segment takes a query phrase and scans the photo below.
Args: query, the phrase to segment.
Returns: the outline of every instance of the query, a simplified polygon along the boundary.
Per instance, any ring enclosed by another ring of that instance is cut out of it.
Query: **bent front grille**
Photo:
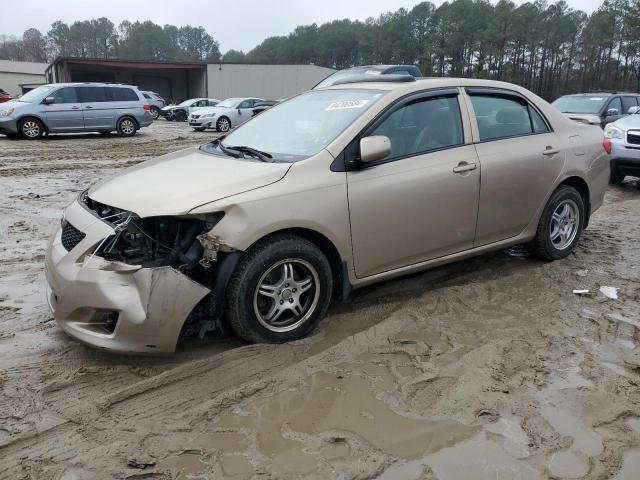
[[[627,136],[627,143],[640,145],[640,131],[634,131],[633,133],[628,131]]]
[[[84,239],[86,235],[82,232],[69,223],[67,223],[62,230],[61,239],[62,244],[67,251],[70,251],[76,246]]]

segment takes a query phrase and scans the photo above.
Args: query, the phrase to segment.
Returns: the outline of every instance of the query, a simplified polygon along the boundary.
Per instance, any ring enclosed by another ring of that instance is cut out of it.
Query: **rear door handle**
[[[85,109],[92,109],[93,107],[89,105],[90,106],[86,106]]]
[[[551,147],[547,147],[543,152],[543,155],[550,156],[556,155],[556,154],[560,153],[560,149],[555,149]]]
[[[71,108],[73,109],[71,110],[79,110],[80,108],[81,107],[75,106]]]
[[[453,168],[453,172],[456,173],[462,173],[474,170],[477,168],[477,164],[473,163],[461,162],[457,166]]]

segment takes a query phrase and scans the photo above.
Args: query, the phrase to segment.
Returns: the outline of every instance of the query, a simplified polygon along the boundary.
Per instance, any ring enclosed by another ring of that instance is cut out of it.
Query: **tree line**
[[[249,52],[230,50],[222,55],[217,41],[201,27],[158,26],[152,22],[123,22],[117,27],[106,18],[68,24],[58,21],[45,36],[35,29],[28,29],[21,39],[0,39],[0,58],[37,61],[46,61],[57,55],[85,57],[154,60],[187,60],[270,63],[310,63],[339,69],[355,65],[382,63],[418,65],[425,76],[457,76],[504,80],[522,85],[548,99],[570,92],[593,90],[640,90],[640,0],[607,0],[592,14],[570,8],[564,0],[549,4],[543,0],[518,4],[508,0],[501,0],[494,4],[487,0],[453,0],[437,6],[430,2],[422,2],[409,9],[402,8],[365,21],[337,20],[328,23],[299,26],[288,35],[268,38]]]

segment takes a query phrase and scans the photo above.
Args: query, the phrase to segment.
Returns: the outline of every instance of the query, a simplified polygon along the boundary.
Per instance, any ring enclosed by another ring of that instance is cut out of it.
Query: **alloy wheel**
[[[22,127],[23,134],[29,138],[37,138],[40,134],[40,127],[38,123],[34,121],[29,120],[24,123]]]
[[[574,240],[579,230],[580,218],[579,210],[577,204],[572,200],[568,199],[561,202],[555,209],[550,222],[550,239],[555,248],[559,250],[563,250],[569,247]]]
[[[129,119],[125,119],[121,121],[120,127],[121,131],[126,135],[132,135],[135,131],[135,125],[133,121]]]
[[[319,276],[315,268],[306,260],[289,258],[278,262],[272,266],[262,275],[255,288],[253,305],[255,314],[261,325],[273,332],[287,332],[295,329],[310,318],[317,307],[320,295],[319,282]]]

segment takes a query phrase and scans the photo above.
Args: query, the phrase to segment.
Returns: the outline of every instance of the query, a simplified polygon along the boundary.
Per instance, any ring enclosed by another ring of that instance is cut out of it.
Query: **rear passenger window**
[[[480,95],[472,95],[471,98],[477,121],[481,141],[532,134],[535,131],[532,125],[533,115],[530,120],[528,105],[515,99],[500,96]],[[536,112],[533,110],[538,116],[538,127],[543,131],[547,131],[546,125]]]
[[[108,87],[106,88],[110,94],[110,99],[113,101],[137,101],[139,100],[138,96],[134,90],[130,88]]]
[[[75,87],[65,87],[58,90],[51,95],[54,99],[54,104],[61,104],[76,103],[78,102]]]
[[[84,103],[89,103],[104,102],[108,101],[104,87],[77,87],[78,93],[79,93],[80,101]]]
[[[384,120],[368,135],[385,135],[391,140],[391,153],[388,159],[401,158],[463,144],[463,131],[459,105],[457,97],[442,97],[438,98],[429,98],[417,100],[401,107]]]

